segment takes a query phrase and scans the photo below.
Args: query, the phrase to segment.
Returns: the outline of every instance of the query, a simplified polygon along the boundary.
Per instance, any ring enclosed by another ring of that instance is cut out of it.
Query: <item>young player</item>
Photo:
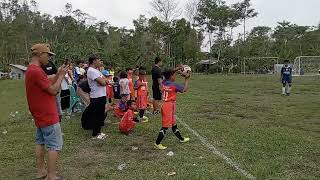
[[[129,84],[128,75],[126,71],[121,71],[119,75],[120,77],[119,83],[120,85],[120,93],[123,101],[130,100],[130,96],[131,90],[130,92]]]
[[[137,118],[134,117],[134,111],[136,108],[136,103],[133,101],[128,99],[127,104],[128,109],[122,118],[119,124],[119,128],[120,132],[125,134],[128,135],[133,130],[135,126],[135,122],[138,122]]]
[[[148,122],[148,118],[145,116],[144,116],[146,108],[147,108],[148,100],[148,83],[146,80],[146,71],[142,70],[140,70],[139,73],[139,78],[137,81],[136,80],[134,85],[136,92],[137,90],[137,103],[139,111],[139,120],[144,122]]]
[[[112,84],[113,90],[113,95],[114,99],[118,100],[121,99],[120,89],[119,78],[117,77],[113,77],[113,86]]]
[[[189,77],[190,79],[191,73],[190,75],[185,77],[184,85],[182,85],[175,83],[176,74],[176,70],[168,69],[163,72],[165,79],[162,83],[162,92],[163,96],[162,98],[163,102],[161,107],[162,123],[162,127],[160,130],[158,137],[156,141],[155,146],[157,149],[163,150],[167,148],[161,144],[162,139],[165,137],[166,131],[171,127],[173,132],[179,140],[183,143],[187,142],[191,139],[186,137],[184,138],[182,137],[178,129],[176,121],[176,96],[177,92],[178,92],[182,93],[187,91],[188,87]]]
[[[127,100],[120,99],[120,100],[116,105],[114,109],[114,115],[119,118],[122,118],[123,117],[125,113],[127,108],[126,104]]]
[[[127,75],[127,77],[129,81],[129,82],[128,86],[129,84],[130,94],[130,100],[135,100],[134,84],[133,77],[133,70],[132,68],[128,68],[126,69]]]
[[[113,81],[112,76],[109,71],[105,70],[103,70],[102,73],[108,81],[107,83],[106,90],[108,101],[110,103],[112,103],[113,93]]]
[[[283,86],[282,87],[282,95],[286,95],[289,96],[291,91],[292,85],[292,69],[289,65],[289,60],[285,60],[284,63],[284,65],[281,70],[281,82]],[[287,89],[287,85],[289,86]]]

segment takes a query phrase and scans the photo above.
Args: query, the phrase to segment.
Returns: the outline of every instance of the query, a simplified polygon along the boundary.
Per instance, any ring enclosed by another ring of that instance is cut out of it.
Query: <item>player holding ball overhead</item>
[[[161,142],[165,136],[167,129],[171,127],[173,132],[180,141],[182,143],[184,143],[190,141],[190,138],[184,137],[182,137],[177,126],[176,119],[176,96],[178,92],[183,93],[187,91],[188,89],[189,80],[191,76],[191,71],[187,74],[182,74],[185,78],[184,83],[184,85],[178,84],[175,81],[176,77],[176,73],[179,69],[183,72],[184,72],[183,68],[179,67],[181,68],[176,68],[176,70],[170,69],[165,70],[163,73],[165,79],[162,83],[162,99],[163,101],[161,109],[162,123],[162,128],[161,128],[157,139],[155,145],[156,148],[162,150],[166,149],[168,147],[162,146]]]

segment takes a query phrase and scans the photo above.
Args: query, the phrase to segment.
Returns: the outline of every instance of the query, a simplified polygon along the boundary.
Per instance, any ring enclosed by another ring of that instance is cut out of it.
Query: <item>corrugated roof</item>
[[[27,69],[27,67],[21,65],[9,64],[10,66],[14,67],[23,71],[26,71]]]
[[[217,60],[200,60],[202,61],[198,62],[198,64],[208,64],[212,65],[218,62]]]

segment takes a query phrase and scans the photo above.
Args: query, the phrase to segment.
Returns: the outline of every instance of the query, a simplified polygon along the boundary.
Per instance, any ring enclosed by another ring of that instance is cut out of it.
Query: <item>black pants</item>
[[[82,123],[82,127],[85,129],[92,129],[92,136],[97,136],[101,131],[101,127],[104,126],[104,121],[106,117],[105,111],[106,97],[104,96],[105,97],[94,98],[90,98],[90,103],[88,107],[85,110],[82,115],[82,120],[81,118]]]
[[[70,90],[68,89],[66,90],[61,90],[60,96],[61,98],[61,106],[62,110],[64,110],[70,107]]]

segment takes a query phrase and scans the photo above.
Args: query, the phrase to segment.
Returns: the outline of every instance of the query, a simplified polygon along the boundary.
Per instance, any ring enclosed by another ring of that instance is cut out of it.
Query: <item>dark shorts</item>
[[[152,86],[153,95],[153,99],[156,100],[162,100],[162,94],[159,88],[160,87],[156,87]]]
[[[292,78],[287,77],[289,78],[285,77],[283,78],[282,79],[282,84],[288,84],[286,83],[291,84],[292,82]]]

